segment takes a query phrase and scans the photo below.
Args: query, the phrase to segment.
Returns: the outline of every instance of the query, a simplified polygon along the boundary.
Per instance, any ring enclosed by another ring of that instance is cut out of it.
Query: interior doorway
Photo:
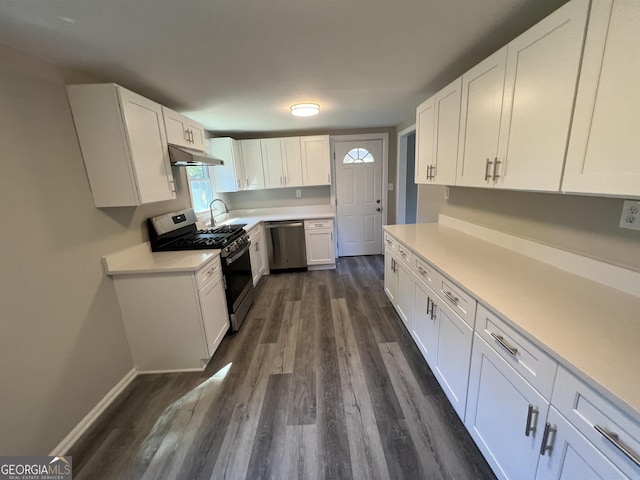
[[[414,179],[415,175],[415,157],[416,129],[414,125],[398,132],[398,148],[397,171],[397,200],[396,223],[401,224],[409,224],[416,223],[417,211],[417,186]]]

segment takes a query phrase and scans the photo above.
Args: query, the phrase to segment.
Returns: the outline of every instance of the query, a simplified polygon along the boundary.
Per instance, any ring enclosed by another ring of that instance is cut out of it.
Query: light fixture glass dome
[[[312,116],[318,114],[320,108],[318,104],[310,103],[303,103],[299,104],[295,104],[290,107],[291,113],[295,116],[299,116],[303,117]]]

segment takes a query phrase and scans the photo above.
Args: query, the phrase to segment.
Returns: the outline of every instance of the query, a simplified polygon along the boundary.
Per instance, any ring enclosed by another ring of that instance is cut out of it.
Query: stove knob
[[[237,250],[237,246],[235,243],[233,244],[228,247],[227,247],[230,253],[231,252],[235,252]]]

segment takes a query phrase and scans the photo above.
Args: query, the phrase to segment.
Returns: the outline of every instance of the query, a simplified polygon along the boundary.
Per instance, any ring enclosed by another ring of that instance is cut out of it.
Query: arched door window
[[[372,163],[376,161],[369,151],[363,148],[354,148],[347,153],[343,159],[343,164],[364,163]]]

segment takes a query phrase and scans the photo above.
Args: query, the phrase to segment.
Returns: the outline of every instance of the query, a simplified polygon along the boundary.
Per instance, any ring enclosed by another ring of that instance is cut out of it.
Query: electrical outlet
[[[445,186],[445,200],[447,200],[449,199],[450,193],[449,186]]]
[[[640,230],[640,201],[625,201],[624,203],[620,221],[620,227],[623,228],[635,230]]]
[[[302,197],[301,190],[302,189],[296,189],[295,193],[296,197],[296,198],[300,198]]]

